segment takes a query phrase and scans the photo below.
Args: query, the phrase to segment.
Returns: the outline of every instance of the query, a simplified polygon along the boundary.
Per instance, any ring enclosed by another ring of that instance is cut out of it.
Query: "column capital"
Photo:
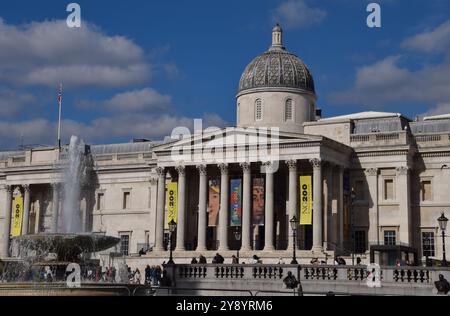
[[[196,167],[199,172],[200,175],[202,176],[206,176],[207,174],[207,165],[205,164],[199,164],[201,165],[197,165]]]
[[[310,162],[314,170],[315,169],[320,169],[323,163],[321,159],[315,158],[313,159],[311,159]]]
[[[400,166],[402,167],[397,167],[396,170],[397,176],[407,175],[409,170],[410,169],[404,166]]]
[[[5,185],[4,188],[7,193],[12,193],[13,191],[13,186],[11,185]]]
[[[158,178],[154,177],[151,177],[149,181],[151,185],[156,185],[158,181]]]
[[[227,175],[228,173],[228,164],[221,163],[223,164],[218,164],[218,168],[220,169],[222,175]]]
[[[186,169],[185,165],[179,164],[181,165],[177,165],[175,168],[179,176],[185,176],[186,174]]]
[[[155,170],[158,176],[161,177],[165,177],[165,172],[166,174],[165,168],[161,167],[157,167]]]
[[[274,165],[273,167],[274,163],[271,161],[266,161],[268,162],[263,162],[262,164],[264,168],[265,173],[274,173],[275,169],[274,171]]]
[[[378,174],[378,168],[367,168],[369,169],[365,169],[365,172],[364,170],[366,176],[377,176]]]
[[[53,183],[51,183],[51,186],[53,190],[59,190],[61,184],[57,182]]]
[[[26,185],[22,185],[22,186],[24,190],[24,192],[28,192],[29,194],[30,190],[30,185],[28,184],[24,184]]]
[[[251,170],[251,163],[247,162],[242,162],[244,163],[240,163],[240,167],[241,167],[244,173],[250,172]]]
[[[289,170],[293,171],[297,169],[297,160],[287,160],[286,163],[289,169]]]

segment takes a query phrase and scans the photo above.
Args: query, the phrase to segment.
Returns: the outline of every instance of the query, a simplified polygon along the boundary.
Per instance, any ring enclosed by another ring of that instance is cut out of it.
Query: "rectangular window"
[[[365,253],[367,249],[366,244],[366,231],[355,231],[355,252],[360,254]]]
[[[130,207],[131,193],[129,192],[124,192],[123,195],[123,209],[129,209]]]
[[[395,196],[394,195],[394,180],[392,179],[387,179],[385,180],[384,181],[384,199],[387,200],[394,200]]]
[[[422,244],[423,256],[426,257],[434,257],[435,255],[435,237],[434,232],[422,232]]]
[[[386,246],[389,246],[396,245],[396,231],[385,231],[384,234],[384,242]]]
[[[104,193],[98,193],[97,196],[97,210],[103,210],[104,208]]]
[[[130,236],[127,234],[122,234],[124,235],[120,235],[121,242],[120,244],[121,254],[124,256],[128,256],[129,254],[129,248]]]
[[[431,181],[422,181],[421,184],[421,188],[422,192],[421,193],[422,201],[432,201],[432,194]]]

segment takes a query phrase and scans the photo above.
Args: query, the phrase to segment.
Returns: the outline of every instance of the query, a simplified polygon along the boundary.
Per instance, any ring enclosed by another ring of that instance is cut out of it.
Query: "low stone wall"
[[[189,295],[288,295],[292,290],[286,289],[283,280],[290,272],[299,280],[304,294],[325,294],[332,291],[337,295],[405,295],[420,296],[435,295],[434,282],[438,280],[439,274],[443,274],[446,279],[450,279],[450,269],[425,268],[417,267],[380,267],[381,287],[369,287],[367,281],[368,271],[366,266],[351,266],[271,265],[182,265],[165,266],[175,288],[180,290],[176,293]]]

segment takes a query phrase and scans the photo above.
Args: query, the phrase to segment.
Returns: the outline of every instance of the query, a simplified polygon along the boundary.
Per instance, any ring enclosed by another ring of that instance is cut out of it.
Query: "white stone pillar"
[[[225,251],[229,250],[228,243],[228,227],[229,195],[229,185],[228,164],[219,164],[218,166],[221,172],[221,193],[220,191],[221,199],[219,215],[219,251]]]
[[[266,175],[265,203],[265,244],[264,251],[274,251],[274,237],[273,239],[274,233],[274,175],[273,164],[269,162],[264,164]]]
[[[241,251],[251,251],[252,247],[251,246],[251,215],[252,195],[251,186],[252,188],[251,179],[251,163],[242,163],[241,166],[243,170],[243,203],[242,226],[242,242]]]
[[[199,172],[199,196],[198,219],[198,238],[197,247],[196,251],[201,252],[207,250],[206,243],[207,219],[207,203],[208,189],[207,184],[208,186],[207,179],[207,165],[198,165],[197,168]]]
[[[410,193],[410,184],[409,169],[406,167],[396,167],[397,174],[396,197],[399,202],[400,224],[399,236],[399,240],[402,244],[407,246],[411,246],[411,216]]]
[[[285,162],[288,166],[289,172],[289,201],[288,205],[289,211],[289,216],[287,226],[288,232],[288,249],[291,250],[293,249],[293,232],[290,225],[289,221],[295,216],[299,219],[298,204],[297,199],[298,189],[298,185],[297,160],[290,160]],[[297,246],[299,243],[299,238],[297,238]]]
[[[29,223],[30,205],[31,201],[30,200],[30,187],[29,185],[25,185],[23,186],[24,190],[24,207],[23,220],[22,231],[22,235],[27,235],[29,230]]]
[[[178,175],[178,209],[177,230],[176,247],[175,251],[185,251],[185,240],[186,218],[186,173],[185,166],[179,164],[176,168]]]
[[[164,251],[165,247],[164,246],[164,226],[165,204],[166,177],[166,172],[164,168],[158,167],[156,171],[158,175],[158,181],[157,212],[156,217],[155,240],[155,251]]]
[[[375,244],[379,244],[380,241],[379,236],[379,222],[378,199],[378,168],[370,168],[365,170],[365,173],[368,184],[369,194],[369,220],[368,241],[368,245]]]
[[[5,186],[6,195],[5,206],[4,223],[2,232],[3,236],[0,252],[0,256],[1,258],[5,258],[9,257],[9,246],[10,238],[11,224],[12,202],[12,197],[13,189],[11,186],[7,185],[8,186]]]
[[[53,193],[52,202],[52,221],[51,232],[53,233],[57,233],[58,229],[59,206],[59,184],[57,183],[53,183],[52,186],[52,195]]]
[[[319,159],[312,159],[310,161],[313,167],[313,243],[312,252],[323,252],[323,211],[322,209],[323,205],[322,200],[323,196],[322,187],[322,161]]]
[[[344,171],[344,167],[340,166],[337,167],[338,173],[338,205],[339,229],[339,247],[344,250],[344,197],[344,193],[343,189],[344,183],[343,184]]]
[[[329,247],[329,244],[332,240],[332,218],[331,214],[332,210],[332,202],[333,180],[333,170],[334,166],[329,162],[326,166],[326,170],[324,180],[324,229],[323,227],[324,233],[324,248],[326,251]]]

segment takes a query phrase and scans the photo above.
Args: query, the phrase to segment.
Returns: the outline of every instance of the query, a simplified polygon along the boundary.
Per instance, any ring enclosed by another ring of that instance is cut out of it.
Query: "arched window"
[[[261,99],[257,99],[255,103],[255,118],[257,121],[261,121],[263,117],[263,110],[262,103]]]
[[[293,108],[292,99],[287,99],[285,105],[285,121],[289,121],[293,120]]]

